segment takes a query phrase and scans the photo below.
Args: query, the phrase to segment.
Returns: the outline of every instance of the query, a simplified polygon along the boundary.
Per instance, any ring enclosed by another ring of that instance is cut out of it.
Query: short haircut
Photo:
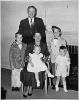
[[[27,12],[28,12],[30,8],[34,8],[35,10],[35,17],[37,15],[37,11],[36,7],[32,6],[30,6],[27,8]]]
[[[59,50],[65,50],[68,49],[64,46],[60,46]]]
[[[23,35],[21,33],[17,32],[15,33],[15,37],[17,37],[17,35]]]
[[[54,34],[54,29],[58,29],[60,33],[61,36],[61,29],[60,28],[56,26],[52,26],[52,28],[51,28]]]

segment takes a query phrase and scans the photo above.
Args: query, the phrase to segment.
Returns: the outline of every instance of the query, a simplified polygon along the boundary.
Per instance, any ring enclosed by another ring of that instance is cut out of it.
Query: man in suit
[[[23,37],[23,42],[28,44],[34,41],[33,37],[35,32],[37,32],[41,33],[42,39],[42,41],[46,43],[46,38],[45,31],[45,27],[42,19],[40,18],[38,18],[36,17],[37,13],[37,9],[33,6],[29,6],[27,9],[28,14],[28,18],[21,20],[20,23],[18,32],[22,33]]]

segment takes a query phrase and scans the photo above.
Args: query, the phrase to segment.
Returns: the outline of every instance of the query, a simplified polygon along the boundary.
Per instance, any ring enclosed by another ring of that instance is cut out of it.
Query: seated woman
[[[39,52],[41,52],[41,50],[40,46],[35,45],[33,51],[34,53],[33,54],[29,53],[29,55],[31,58],[32,59],[28,62],[27,69],[28,72],[34,72],[36,81],[37,83],[37,87],[41,86],[40,85],[39,74],[39,72],[44,71],[48,74],[48,77],[52,77],[53,78],[54,77],[49,71],[43,60],[44,58],[43,59],[43,54]]]
[[[27,97],[28,94],[29,96],[32,95],[32,88],[35,88],[37,86],[35,76],[35,74],[31,72],[25,71],[27,70],[22,70],[21,72],[20,79],[24,86],[24,90],[23,95],[25,97]],[[29,44],[28,45],[26,51],[26,58],[30,57],[29,56],[29,53],[33,53],[34,46],[36,45],[40,46],[41,50],[41,52],[44,56],[45,54],[45,61],[48,59],[49,55],[48,48],[47,50],[47,45],[45,43],[41,42],[41,38],[42,38],[40,33],[35,33],[34,38],[35,40],[36,41]],[[44,81],[45,81],[45,76],[44,78],[45,74],[44,71],[42,72],[43,71],[39,72],[40,88],[41,86],[41,89]],[[29,61],[31,60],[30,58]]]

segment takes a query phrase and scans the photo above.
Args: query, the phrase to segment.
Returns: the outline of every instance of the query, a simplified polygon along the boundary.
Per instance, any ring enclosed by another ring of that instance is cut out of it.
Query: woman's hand
[[[32,58],[30,56],[28,59],[29,62],[32,62]]]
[[[69,72],[67,72],[67,76],[69,76]]]

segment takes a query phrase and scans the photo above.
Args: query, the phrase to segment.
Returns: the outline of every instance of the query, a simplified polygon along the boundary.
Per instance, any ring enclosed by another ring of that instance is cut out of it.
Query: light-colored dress
[[[67,66],[65,66],[70,64],[70,60],[69,62],[68,57],[64,56],[63,57],[60,55],[58,55],[55,61],[58,65],[57,64],[56,76],[60,76],[65,77],[67,76]]]
[[[47,67],[43,61],[41,59],[43,56],[43,54],[41,53],[37,55],[34,53],[33,54],[29,53],[29,55],[32,59],[32,63],[34,64],[33,68],[30,63],[28,63],[27,70],[30,72],[37,72],[44,71],[48,68]]]

